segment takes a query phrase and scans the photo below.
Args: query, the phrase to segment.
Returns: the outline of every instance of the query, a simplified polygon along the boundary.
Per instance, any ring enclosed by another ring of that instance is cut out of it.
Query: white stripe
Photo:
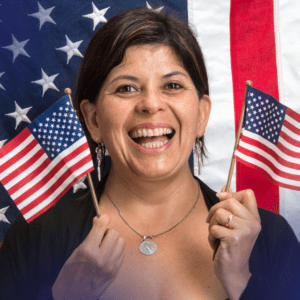
[[[9,182],[5,185],[5,188],[8,190],[17,183],[24,179],[26,177],[38,168],[48,157],[46,153],[44,153],[36,162],[20,174],[16,177],[15,177]]]
[[[279,149],[272,143],[270,142],[258,135],[246,130],[243,131],[243,136],[248,137],[254,140],[261,142],[261,143],[266,145],[269,148],[278,154],[278,156],[279,156],[289,162],[297,164],[300,164],[300,159],[292,157],[284,153]],[[239,144],[241,144],[242,141],[241,140]],[[280,138],[279,139],[280,141]],[[299,149],[298,150],[299,152]]]
[[[285,117],[285,121],[286,120],[297,128],[300,129],[300,123],[288,115],[286,113]]]
[[[3,180],[3,179],[14,171],[21,167],[24,164],[38,152],[41,148],[41,147],[38,143],[34,148],[23,157],[22,158],[18,160],[3,172],[0,175],[0,181]],[[14,178],[11,180],[14,181],[16,179]],[[8,189],[6,186],[8,185],[5,185],[5,188]],[[27,174],[27,171],[23,171],[26,172]]]
[[[300,136],[292,132],[291,130],[284,126],[283,125],[281,131],[285,133],[289,136],[297,141],[300,141]]]
[[[268,160],[278,169],[284,172],[285,172],[296,175],[300,175],[300,170],[294,169],[284,166],[281,164],[279,162],[266,152],[259,148],[255,146],[249,144],[242,141],[240,141],[239,145],[244,148],[248,150],[250,150],[259,154]],[[298,165],[299,166],[300,168],[300,165]]]
[[[200,178],[213,189],[219,191],[226,183],[235,141],[234,112],[230,51],[230,30],[229,26],[230,4],[229,0],[220,1],[218,0],[198,0],[188,2],[189,17],[192,13],[194,25],[198,33],[198,41],[202,49],[208,70],[210,90],[210,95],[212,102],[212,111],[205,134],[205,139],[209,157],[204,162]],[[231,188],[236,190],[236,177],[234,172]],[[194,157],[196,176],[197,174],[198,164],[196,156]],[[190,7],[193,12],[190,14]]]
[[[300,153],[300,148],[293,145],[288,142],[280,136],[279,137],[278,142],[279,142],[284,145],[284,146],[290,150],[291,150],[297,153]]]
[[[299,88],[300,76],[300,18],[299,14],[300,10],[300,0],[276,0],[279,4],[279,24],[278,28],[280,36],[280,41],[276,40],[276,43],[280,43],[281,50],[282,74],[279,74],[283,79],[284,102],[282,97],[278,100],[298,113],[300,113]],[[284,188],[280,188],[280,213],[288,220],[295,232],[300,241],[300,225],[299,221],[300,209],[300,192]],[[280,69],[276,70],[280,73]],[[279,58],[277,55],[277,62]]]
[[[81,144],[82,143],[83,145],[86,141],[85,137],[79,140],[70,147],[66,149],[51,162],[43,171],[24,186],[22,187],[13,194],[12,193],[11,197],[14,201],[17,198],[33,186],[44,179],[44,177],[48,175],[55,166],[65,157],[78,148]],[[56,173],[54,178],[58,176]]]
[[[64,164],[62,168],[56,173],[54,175],[49,181],[45,182],[43,186],[33,194],[21,203],[18,207],[21,209],[26,206],[37,198],[49,189],[53,185],[57,182],[59,182],[61,176],[73,165],[88,155],[89,155],[90,151],[91,150],[87,149],[86,150],[72,159],[68,164]],[[17,192],[10,196],[14,200],[18,197],[20,196],[28,190],[23,188]],[[48,168],[52,169],[50,164]],[[30,185],[31,181],[28,185],[33,186],[32,184]],[[42,181],[41,177],[39,181]]]
[[[238,151],[236,151],[236,155],[245,161],[258,166],[265,170],[273,179],[279,182],[280,182],[297,187],[300,187],[300,181],[291,180],[277,175],[266,165],[260,161],[251,157],[248,156]]]
[[[46,199],[23,216],[26,220],[30,218],[30,217],[34,215],[45,207],[49,204],[54,201],[57,196],[71,183],[77,181],[76,177],[82,174],[81,178],[85,172],[93,166],[92,162],[90,160],[89,162],[73,173],[60,185],[58,189],[57,189]],[[21,210],[20,206],[17,207]]]
[[[6,162],[10,159],[19,154],[19,152],[23,150],[28,144],[34,140],[34,136],[32,135],[31,134],[28,138],[21,143],[21,144],[11,151],[1,158],[0,159],[0,165],[4,164]]]

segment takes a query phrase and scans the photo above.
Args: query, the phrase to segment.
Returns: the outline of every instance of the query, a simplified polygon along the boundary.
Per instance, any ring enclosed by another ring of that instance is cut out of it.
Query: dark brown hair
[[[91,138],[86,126],[84,120],[80,107],[80,103],[83,99],[87,99],[91,102],[95,102],[97,98],[105,80],[112,69],[121,63],[127,48],[134,45],[153,44],[160,44],[168,46],[176,53],[183,66],[189,74],[198,92],[200,100],[204,94],[209,94],[208,80],[203,55],[199,45],[192,31],[188,25],[176,19],[163,11],[159,12],[152,11],[147,8],[137,8],[116,16],[112,18],[99,29],[90,42],[85,52],[79,72],[77,85],[74,102],[75,109],[78,113],[79,119],[85,132],[92,154],[94,157],[96,144]],[[202,146],[201,151],[201,158],[205,157],[204,137],[201,137]]]

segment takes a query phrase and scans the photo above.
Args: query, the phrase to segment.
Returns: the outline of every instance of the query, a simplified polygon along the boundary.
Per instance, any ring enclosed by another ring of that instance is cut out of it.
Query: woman
[[[27,226],[21,215],[10,230],[2,247],[0,256],[2,268],[1,287],[5,284],[7,290],[3,295],[8,299],[23,299],[48,298],[63,299],[294,299],[300,295],[294,280],[299,274],[299,243],[290,227],[282,217],[262,209],[258,210],[253,192],[249,190],[216,194],[191,174],[188,161],[194,142],[200,147],[202,156],[204,144],[203,138],[211,107],[206,70],[200,48],[188,26],[163,13],[152,12],[147,9],[136,9],[110,19],[97,33],[86,50],[79,75],[75,99],[75,107],[86,133],[92,153],[104,154],[104,146],[110,153],[112,164],[109,174],[101,180],[97,188],[101,216],[97,219],[90,194],[83,192],[64,197],[52,208]],[[220,245],[212,261],[216,238],[220,240]]]

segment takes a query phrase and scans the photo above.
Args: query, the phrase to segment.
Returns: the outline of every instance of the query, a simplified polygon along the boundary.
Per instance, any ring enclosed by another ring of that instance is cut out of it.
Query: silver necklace
[[[118,211],[120,216],[127,225],[136,233],[140,236],[142,237],[141,243],[139,247],[140,252],[146,255],[151,255],[155,253],[157,249],[157,245],[154,242],[150,241],[146,241],[147,238],[152,239],[166,233],[170,231],[184,221],[194,209],[198,203],[200,198],[201,193],[200,192],[200,186],[198,182],[197,181],[199,188],[199,195],[197,200],[192,208],[188,213],[186,216],[173,226],[167,230],[158,234],[154,235],[147,236],[140,233],[129,224],[122,215],[120,210],[116,203],[112,200],[106,188],[106,183],[105,186],[105,191],[110,201],[111,201]]]

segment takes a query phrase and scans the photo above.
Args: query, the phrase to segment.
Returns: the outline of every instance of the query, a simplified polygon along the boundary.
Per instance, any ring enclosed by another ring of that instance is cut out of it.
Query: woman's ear
[[[210,115],[211,109],[211,100],[209,96],[205,94],[200,100],[199,103],[199,109],[198,126],[197,137],[201,137],[204,135],[208,120]]]
[[[88,130],[92,138],[96,143],[100,143],[101,142],[100,127],[97,117],[97,115],[96,104],[92,103],[87,99],[83,99],[80,104],[80,108],[82,113]]]

